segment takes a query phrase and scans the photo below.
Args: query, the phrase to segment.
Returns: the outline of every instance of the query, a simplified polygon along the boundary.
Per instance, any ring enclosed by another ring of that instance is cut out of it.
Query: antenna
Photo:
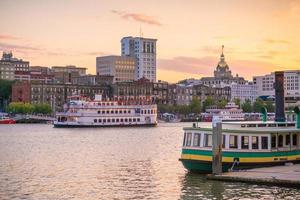
[[[222,47],[222,53],[223,55],[224,46],[223,44]]]
[[[139,34],[140,38],[143,37],[142,28],[140,24],[140,33]]]

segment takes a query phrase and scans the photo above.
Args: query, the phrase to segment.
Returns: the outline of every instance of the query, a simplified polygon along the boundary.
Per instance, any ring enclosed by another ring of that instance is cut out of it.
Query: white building
[[[240,99],[240,102],[243,103],[247,100],[250,100],[252,104],[258,97],[257,85],[254,84],[249,82],[250,83],[242,84],[233,83],[230,85],[231,89],[231,101],[233,101],[235,99]]]
[[[139,37],[133,37],[129,36],[131,37],[126,37],[122,38],[121,43],[121,52],[122,56],[130,56],[135,58],[136,59],[135,74],[135,80],[137,80],[144,77],[148,79],[152,82],[156,82],[156,39],[145,38]]]
[[[300,70],[286,70],[288,71],[284,71],[284,83],[285,97],[300,97]],[[262,76],[254,76],[253,79],[253,83],[258,86],[257,87],[258,91],[258,96],[274,96],[275,94],[274,85],[275,77],[275,73],[273,72],[269,74]]]
[[[113,82],[131,82],[135,80],[135,59],[134,57],[120,56],[113,56],[115,55],[110,56],[96,57],[96,69],[97,75],[113,76]]]

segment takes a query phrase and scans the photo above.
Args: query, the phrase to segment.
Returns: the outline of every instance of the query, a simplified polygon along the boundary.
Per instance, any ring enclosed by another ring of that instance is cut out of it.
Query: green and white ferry
[[[281,165],[287,162],[300,163],[300,124],[293,122],[255,122],[222,122],[222,169],[223,171],[261,167],[277,165]],[[204,127],[197,127],[195,123],[192,127],[184,128],[184,137],[181,158],[179,159],[187,170],[203,173],[212,173],[212,126]]]

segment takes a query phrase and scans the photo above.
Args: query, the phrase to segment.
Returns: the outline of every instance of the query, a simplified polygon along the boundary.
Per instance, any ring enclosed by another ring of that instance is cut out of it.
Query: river
[[[156,127],[142,128],[74,128],[70,129],[54,128],[50,125],[42,124],[28,124],[0,125],[0,199],[134,199],[300,199],[300,193],[298,189],[236,183],[208,181],[201,175],[187,172],[178,160],[180,156],[182,140],[182,127],[191,125],[191,123],[176,123],[172,124],[162,123]]]

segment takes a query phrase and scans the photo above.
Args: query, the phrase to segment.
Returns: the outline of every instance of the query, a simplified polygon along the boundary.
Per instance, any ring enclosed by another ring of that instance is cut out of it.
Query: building
[[[240,99],[240,102],[243,103],[247,100],[250,100],[252,104],[253,103],[254,103],[257,98],[258,98],[258,94],[257,85],[256,85],[251,82],[248,82],[250,83],[242,84],[233,83],[230,85],[231,91],[231,101],[233,101],[235,99]]]
[[[87,75],[83,76],[75,77],[72,84],[83,85],[111,85],[113,82],[114,77],[112,76],[106,75],[100,76],[102,75]]]
[[[233,83],[241,84],[245,84],[247,82],[246,81],[243,77],[239,77],[238,74],[234,77],[226,61],[225,62],[225,57],[223,51],[224,46],[222,46],[222,52],[220,56],[220,60],[214,72],[214,77],[204,77],[200,79],[203,85],[204,84],[209,86],[220,87],[226,87]]]
[[[156,82],[156,44],[157,39],[153,39],[140,37],[133,37],[129,36],[131,37],[126,37],[122,38],[121,43],[121,55],[124,56],[128,56],[133,57],[136,59],[135,72],[135,80],[137,80],[143,78],[143,77],[148,79],[152,82]]]
[[[163,81],[159,80],[158,82],[153,83],[153,98],[155,103],[160,104],[167,104],[169,103],[168,98],[168,91],[169,93],[168,86],[168,82]]]
[[[68,100],[68,96],[76,95],[80,95],[87,96],[93,99],[95,94],[102,94],[104,98],[111,98],[111,88],[106,85],[80,85],[58,84],[42,84],[25,81],[22,82],[18,81],[12,87],[12,102],[28,102],[32,104],[36,104],[45,103],[51,105],[53,111],[63,111],[63,106]]]
[[[14,80],[21,80],[28,79],[29,75],[29,62],[27,61],[23,61],[22,59],[14,58],[12,52],[3,52],[2,58],[0,61],[0,77],[1,79]]]
[[[54,75],[54,82],[58,84],[71,84],[74,78],[77,77],[86,75],[86,68],[82,67],[77,67],[73,65],[69,65],[65,66],[52,66],[51,69]]]
[[[96,57],[96,69],[97,75],[104,76],[113,76],[114,78],[113,82],[131,82],[135,80],[135,59],[134,57],[124,56],[120,56],[111,55],[111,56]]]

